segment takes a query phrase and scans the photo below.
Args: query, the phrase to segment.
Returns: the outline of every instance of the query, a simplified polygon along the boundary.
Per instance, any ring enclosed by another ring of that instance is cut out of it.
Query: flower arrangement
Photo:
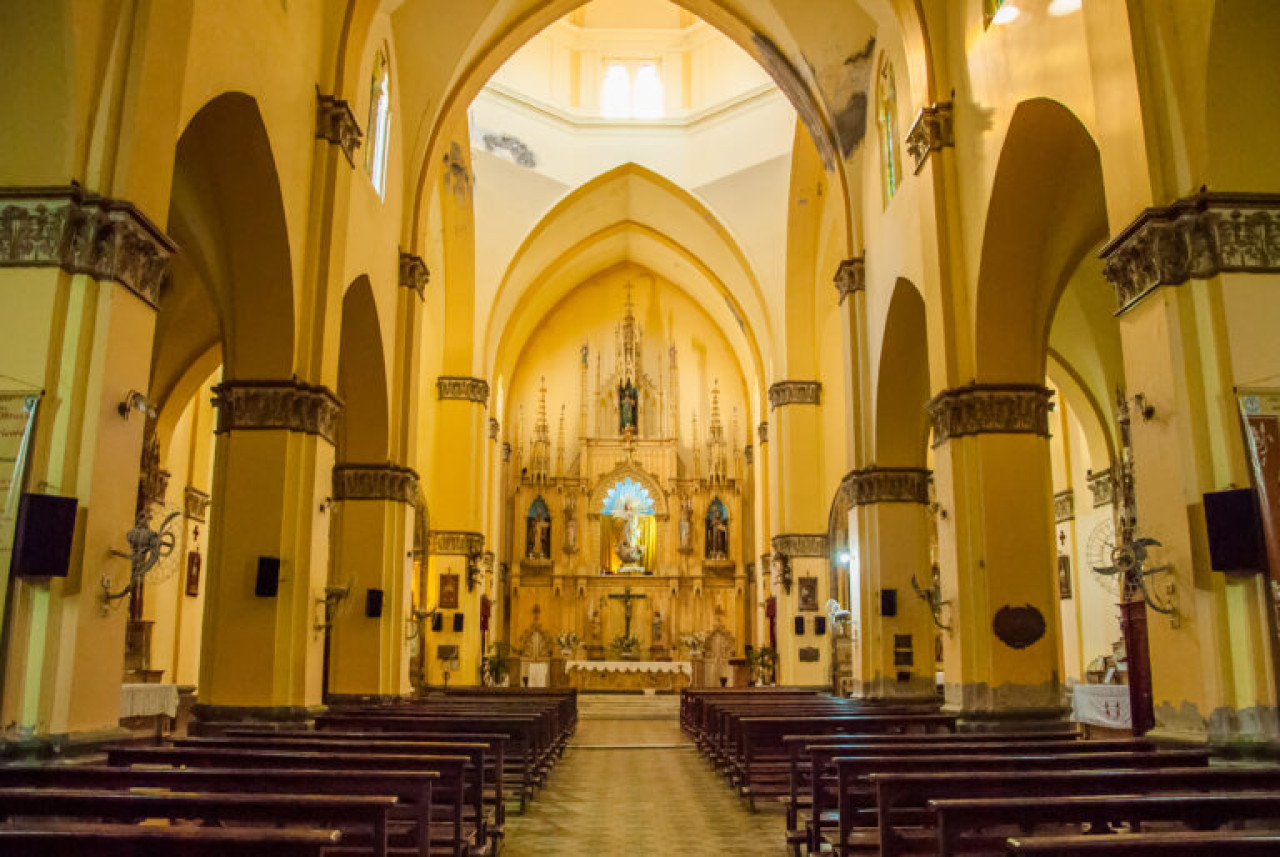
[[[556,636],[556,643],[562,654],[567,657],[573,653],[580,641],[579,635],[573,631],[565,631]]]
[[[638,654],[640,649],[641,643],[637,637],[625,634],[621,634],[612,640],[611,646],[617,653],[620,658],[624,660],[634,659]]]
[[[707,636],[706,632],[695,632],[682,635],[679,641],[679,643],[689,649],[691,656],[699,656],[705,647],[706,640]]]
[[[748,665],[751,671],[754,684],[762,686],[773,684],[775,677],[775,672],[777,661],[777,651],[771,647],[759,647],[750,652],[747,657]]]

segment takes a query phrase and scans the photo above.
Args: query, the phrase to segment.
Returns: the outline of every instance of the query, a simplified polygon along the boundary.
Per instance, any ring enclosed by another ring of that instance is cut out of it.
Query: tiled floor
[[[716,776],[671,718],[659,720],[581,720],[572,744],[526,815],[508,815],[504,857],[597,857],[640,857],[644,855],[705,855],[747,857],[784,855],[783,819],[778,806],[754,813]]]

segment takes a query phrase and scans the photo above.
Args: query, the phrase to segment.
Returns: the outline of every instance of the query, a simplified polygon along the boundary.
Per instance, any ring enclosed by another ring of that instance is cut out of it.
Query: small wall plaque
[[[820,650],[816,647],[801,647],[798,651],[798,660],[802,663],[816,663],[820,661]]]
[[[1048,629],[1043,614],[1031,604],[1020,607],[1004,606],[993,617],[993,631],[999,640],[1010,647],[1019,650],[1027,648],[1040,640]]]

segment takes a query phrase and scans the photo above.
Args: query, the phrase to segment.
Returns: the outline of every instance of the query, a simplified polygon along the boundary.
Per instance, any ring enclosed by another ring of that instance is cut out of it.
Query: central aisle
[[[640,857],[644,855],[705,855],[745,857],[785,855],[781,806],[754,813],[718,778],[678,727],[678,700],[672,697],[579,697],[579,727],[561,762],[554,769],[546,789],[539,794],[526,815],[508,814],[503,857]]]

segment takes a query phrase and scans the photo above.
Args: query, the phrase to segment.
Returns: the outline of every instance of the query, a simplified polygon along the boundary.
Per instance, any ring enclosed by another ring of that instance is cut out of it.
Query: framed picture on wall
[[[459,576],[455,574],[442,574],[440,580],[439,609],[452,610],[458,609],[459,601]]]
[[[814,577],[801,577],[798,581],[798,610],[808,612],[818,612],[818,579]]]
[[[1071,565],[1070,556],[1061,554],[1058,557],[1058,577],[1060,598],[1065,600],[1072,597]]]
[[[185,588],[185,594],[190,597],[197,597],[199,593],[199,588],[202,564],[202,559],[201,554],[197,551],[190,551],[188,554]]]

